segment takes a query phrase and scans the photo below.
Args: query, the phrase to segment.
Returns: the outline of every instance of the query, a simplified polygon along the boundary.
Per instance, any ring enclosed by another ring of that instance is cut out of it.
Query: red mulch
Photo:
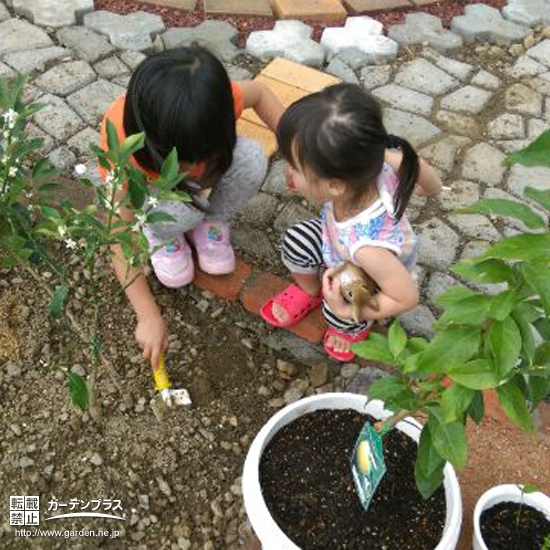
[[[193,27],[198,25],[206,19],[216,19],[225,21],[237,28],[240,34],[239,45],[243,46],[248,34],[255,30],[272,29],[276,17],[226,15],[206,14],[202,6],[203,1],[199,0],[197,10],[190,12],[146,3],[132,0],[95,0],[95,10],[106,10],[116,13],[125,14],[141,10],[160,15],[167,27]],[[452,18],[463,13],[465,4],[479,3],[479,0],[470,0],[448,1],[444,0],[436,3],[418,8],[370,13],[368,15],[382,22],[385,26],[398,24],[403,22],[405,13],[419,11],[426,12],[440,17],[445,25],[449,26]],[[328,26],[341,26],[345,21],[332,22],[328,24],[305,20],[309,24],[314,27],[314,38],[319,39],[323,29]],[[506,0],[485,0],[484,3],[500,9],[506,4]]]

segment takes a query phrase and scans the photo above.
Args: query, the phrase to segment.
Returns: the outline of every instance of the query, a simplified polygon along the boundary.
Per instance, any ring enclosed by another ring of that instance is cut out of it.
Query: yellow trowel
[[[188,406],[192,404],[189,393],[186,389],[172,389],[172,385],[169,379],[168,374],[165,368],[165,358],[163,353],[160,355],[158,367],[153,372],[153,376],[155,383],[155,390],[157,394],[151,401],[151,406],[153,411],[159,422],[162,422],[166,415],[169,411],[182,406]]]

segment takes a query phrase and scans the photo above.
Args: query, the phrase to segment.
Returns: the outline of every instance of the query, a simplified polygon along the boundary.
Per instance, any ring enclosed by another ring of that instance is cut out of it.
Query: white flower
[[[87,168],[85,164],[76,164],[74,168],[74,173],[75,171],[76,175],[80,176],[84,175],[87,171]]]
[[[77,242],[70,238],[69,238],[65,240],[65,244],[67,248],[73,250],[78,246],[77,243]]]
[[[15,121],[16,121],[18,117],[18,113],[14,110],[10,108],[9,110],[2,115],[4,119],[7,124],[9,129],[12,129],[15,125]]]
[[[42,358],[40,358],[39,361],[39,365],[43,367],[47,367],[48,365],[48,361],[46,359]]]
[[[149,204],[151,208],[155,208],[157,207],[159,203],[158,198],[154,197],[150,197],[149,200]]]
[[[66,226],[62,225],[61,225],[59,226],[58,227],[58,231],[61,237],[64,238],[67,233],[67,229]]]
[[[143,225],[145,224],[146,218],[146,214],[137,214],[136,217],[136,222],[132,227],[133,230],[136,231],[140,230]]]
[[[25,191],[24,193],[26,198],[29,199],[33,197],[33,193],[28,191]]]
[[[12,166],[10,168],[8,172],[8,176],[13,178],[14,177],[16,176],[18,172],[17,168]]]
[[[2,156],[2,161],[1,159],[2,164],[6,165],[8,163],[9,159],[7,155],[6,154],[3,158]]]

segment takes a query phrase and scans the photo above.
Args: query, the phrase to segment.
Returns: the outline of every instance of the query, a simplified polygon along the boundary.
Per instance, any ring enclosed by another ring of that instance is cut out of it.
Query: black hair
[[[321,91],[307,96],[293,103],[282,116],[277,129],[277,139],[282,156],[296,169],[296,160],[302,168],[311,170],[318,178],[341,180],[350,187],[350,199],[354,201],[364,196],[371,190],[383,168],[385,149],[396,139],[385,130],[380,104],[374,97],[357,85],[345,83],[328,87]],[[419,174],[419,162],[418,155],[408,141],[398,138],[403,157],[398,173],[399,185],[395,199],[395,218],[401,218],[410,199]]]
[[[227,73],[221,62],[205,48],[195,45],[188,47],[168,50],[146,58],[137,68],[131,77],[125,102],[123,123],[126,136],[144,131],[146,136],[145,147],[135,153],[135,158],[142,167],[152,171],[158,171],[174,146],[177,150],[179,160],[189,163],[208,161],[208,174],[222,175],[231,166],[236,139],[236,124],[231,84]]]

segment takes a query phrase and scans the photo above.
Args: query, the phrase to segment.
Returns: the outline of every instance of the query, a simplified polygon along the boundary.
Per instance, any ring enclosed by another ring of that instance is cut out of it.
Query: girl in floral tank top
[[[265,303],[261,311],[264,319],[274,326],[286,327],[296,323],[320,305],[328,326],[325,336],[325,349],[329,355],[343,361],[352,360],[351,344],[367,339],[374,321],[399,315],[415,307],[420,299],[412,272],[416,262],[419,243],[404,212],[413,192],[422,195],[433,195],[441,190],[441,182],[436,172],[420,158],[406,140],[389,135],[384,127],[380,104],[359,85],[339,84],[303,98],[292,105],[281,118],[277,132],[280,150],[287,163],[287,183],[289,190],[302,196],[311,202],[322,205],[320,218],[301,222],[290,228],[283,237],[282,258],[296,282]],[[346,260],[361,268],[376,283],[378,290],[374,297],[380,309],[364,306],[359,322],[353,319],[352,306],[343,299],[337,279],[333,278],[334,270]]]

